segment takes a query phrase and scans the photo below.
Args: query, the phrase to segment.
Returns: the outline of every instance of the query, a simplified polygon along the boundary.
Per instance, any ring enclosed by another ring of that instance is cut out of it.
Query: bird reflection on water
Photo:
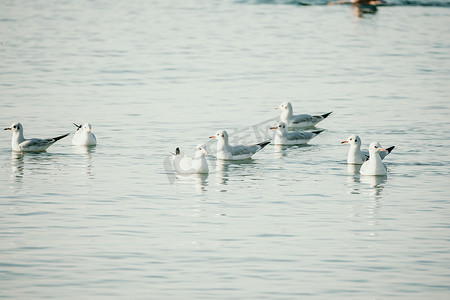
[[[317,146],[315,145],[306,144],[303,144],[299,145],[275,145],[273,146],[275,157],[280,158],[287,157],[290,152],[294,151],[300,151],[300,153],[301,153],[305,151],[312,151],[310,150]]]
[[[356,4],[352,4],[352,9],[354,13],[354,15],[361,18],[362,17],[364,17],[364,15],[376,14],[378,10],[377,5],[367,4],[362,4],[354,3]]]
[[[328,3],[328,5],[351,5],[355,16],[360,17],[360,18],[367,14],[376,14],[378,10],[378,6],[388,5],[387,4],[387,2],[383,0],[353,0],[349,1],[344,0],[340,1],[333,1]]]
[[[96,146],[73,146],[73,152],[78,155],[79,155],[83,158],[87,158],[86,159],[83,165],[84,165],[86,174],[88,178],[93,178],[95,174],[94,170],[93,169],[92,159],[92,155],[96,150]]]
[[[382,193],[384,189],[385,185],[387,181],[387,176],[360,175],[359,171],[362,165],[348,164],[347,169],[348,176],[346,185],[350,194],[361,194],[362,186],[361,188],[361,183],[365,184],[370,186],[369,195],[373,196],[376,198],[382,197]]]
[[[188,184],[190,187],[190,185],[194,185],[197,192],[206,192],[209,184],[208,180],[209,174],[207,173],[194,174],[196,173],[192,174],[176,174],[176,179],[175,183],[178,185]]]
[[[12,172],[11,175],[12,179],[17,183],[22,183],[23,178],[24,174],[24,153],[20,152],[12,151],[11,160],[11,168]]]
[[[253,174],[252,170],[258,165],[258,162],[253,159],[244,159],[246,160],[229,161],[217,160],[216,170],[216,174],[217,182],[219,185],[225,186],[229,183],[231,176],[235,177],[244,176],[249,176]],[[220,191],[226,191],[225,189]],[[241,170],[243,172],[241,175]]]

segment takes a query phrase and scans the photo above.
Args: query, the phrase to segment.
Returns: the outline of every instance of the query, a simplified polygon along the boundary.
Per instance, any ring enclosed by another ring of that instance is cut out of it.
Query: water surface
[[[449,159],[447,154],[450,143],[449,105],[450,11],[447,6],[405,5],[380,6],[375,14],[359,16],[351,6],[300,5],[243,1],[136,1],[131,3],[14,1],[0,4],[0,119],[5,128],[15,121],[23,122],[26,137],[51,137],[76,130],[72,123],[91,122],[98,141],[97,147],[88,149],[72,146],[68,137],[40,154],[13,154],[10,149],[10,131],[0,133],[0,297],[11,299],[123,299],[247,299],[352,298],[443,299],[449,296]],[[214,144],[207,139],[219,129],[242,130],[235,140],[253,143],[266,136],[255,134],[254,125],[259,123],[257,132],[264,132],[278,114],[273,108],[289,99],[298,113],[335,113],[316,127],[327,129],[306,146],[277,148],[271,144],[248,161],[219,164],[214,161]],[[365,147],[375,140],[386,146],[397,146],[385,160],[389,172],[386,177],[363,177],[345,163],[348,147],[339,143],[353,133],[360,134]],[[189,154],[199,142],[208,144],[211,174],[202,176],[174,176],[164,163],[177,146]]]

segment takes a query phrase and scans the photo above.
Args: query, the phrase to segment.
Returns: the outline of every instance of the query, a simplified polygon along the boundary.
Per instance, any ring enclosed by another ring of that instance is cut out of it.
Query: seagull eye
[[[376,146],[374,146],[374,148],[379,148]]]
[[[277,126],[281,128],[281,125]]]

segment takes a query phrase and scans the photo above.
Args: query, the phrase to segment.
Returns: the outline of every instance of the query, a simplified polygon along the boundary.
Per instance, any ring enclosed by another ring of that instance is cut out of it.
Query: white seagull
[[[380,156],[380,151],[387,151],[387,150],[381,147],[379,143],[375,142],[372,142],[369,147],[369,159],[366,161],[364,163],[361,167],[360,171],[361,175],[387,175],[387,170],[385,165],[384,165]]]
[[[288,132],[288,127],[286,123],[282,122],[278,122],[275,127],[269,128],[276,131],[274,135],[273,144],[278,145],[293,145],[306,144],[310,140],[322,132],[323,130],[314,131],[310,132],[306,132],[294,131]]]
[[[189,157],[182,153],[179,148],[176,148],[175,154],[173,158],[173,165],[176,172],[182,174],[205,174],[209,172],[208,165],[205,156],[208,153],[203,144],[197,145],[194,158]]]
[[[57,141],[69,135],[70,133],[65,134],[54,138],[42,139],[33,138],[31,139],[25,139],[23,133],[23,127],[21,123],[15,122],[9,127],[3,130],[9,130],[13,132],[11,145],[13,151],[28,152],[44,152],[49,147]]]
[[[239,145],[233,146],[229,145],[228,134],[225,130],[218,130],[215,136],[210,136],[210,138],[215,138],[218,140],[217,149],[217,154],[216,152],[217,159],[224,160],[237,160],[248,159],[252,157],[256,153],[262,149],[270,143],[270,141],[267,141],[260,143],[252,145]]]
[[[315,125],[329,116],[332,112],[327,113],[322,115],[313,115],[305,114],[293,115],[293,108],[290,102],[283,102],[280,106],[275,108],[281,110],[280,121],[286,123],[290,128],[294,128],[311,127]]]
[[[93,146],[97,144],[97,141],[95,136],[92,132],[92,127],[90,123],[86,123],[83,125],[78,125],[74,123],[73,123],[77,128],[77,129],[74,136],[72,140],[72,144],[74,145],[83,146]]]
[[[361,150],[361,141],[360,137],[354,134],[353,134],[346,140],[341,142],[341,144],[347,143],[351,146],[350,147],[347,158],[347,163],[350,164],[363,164],[368,158],[369,160],[369,151],[367,151]],[[392,146],[383,151],[379,152],[380,159],[384,159],[395,147],[396,146]]]

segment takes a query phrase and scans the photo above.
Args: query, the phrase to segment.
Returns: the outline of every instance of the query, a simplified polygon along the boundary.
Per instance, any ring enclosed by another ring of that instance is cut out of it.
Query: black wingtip
[[[271,142],[269,141],[265,141],[257,144],[258,145],[262,148],[263,148],[269,144]]]
[[[175,155],[179,155],[181,152],[178,146],[175,151]]]
[[[388,148],[386,148],[386,149],[389,154],[395,147],[396,146],[392,146]]]
[[[77,127],[77,131],[78,130],[82,128],[82,125],[78,125],[75,123],[72,124],[75,125]]]
[[[328,113],[321,115],[324,119],[328,117],[329,115],[333,113],[334,112],[328,112]]]
[[[57,141],[69,135],[71,133],[69,133],[53,138],[53,140]]]
[[[313,131],[311,132],[315,134],[317,135],[324,131],[324,129],[321,130]]]

